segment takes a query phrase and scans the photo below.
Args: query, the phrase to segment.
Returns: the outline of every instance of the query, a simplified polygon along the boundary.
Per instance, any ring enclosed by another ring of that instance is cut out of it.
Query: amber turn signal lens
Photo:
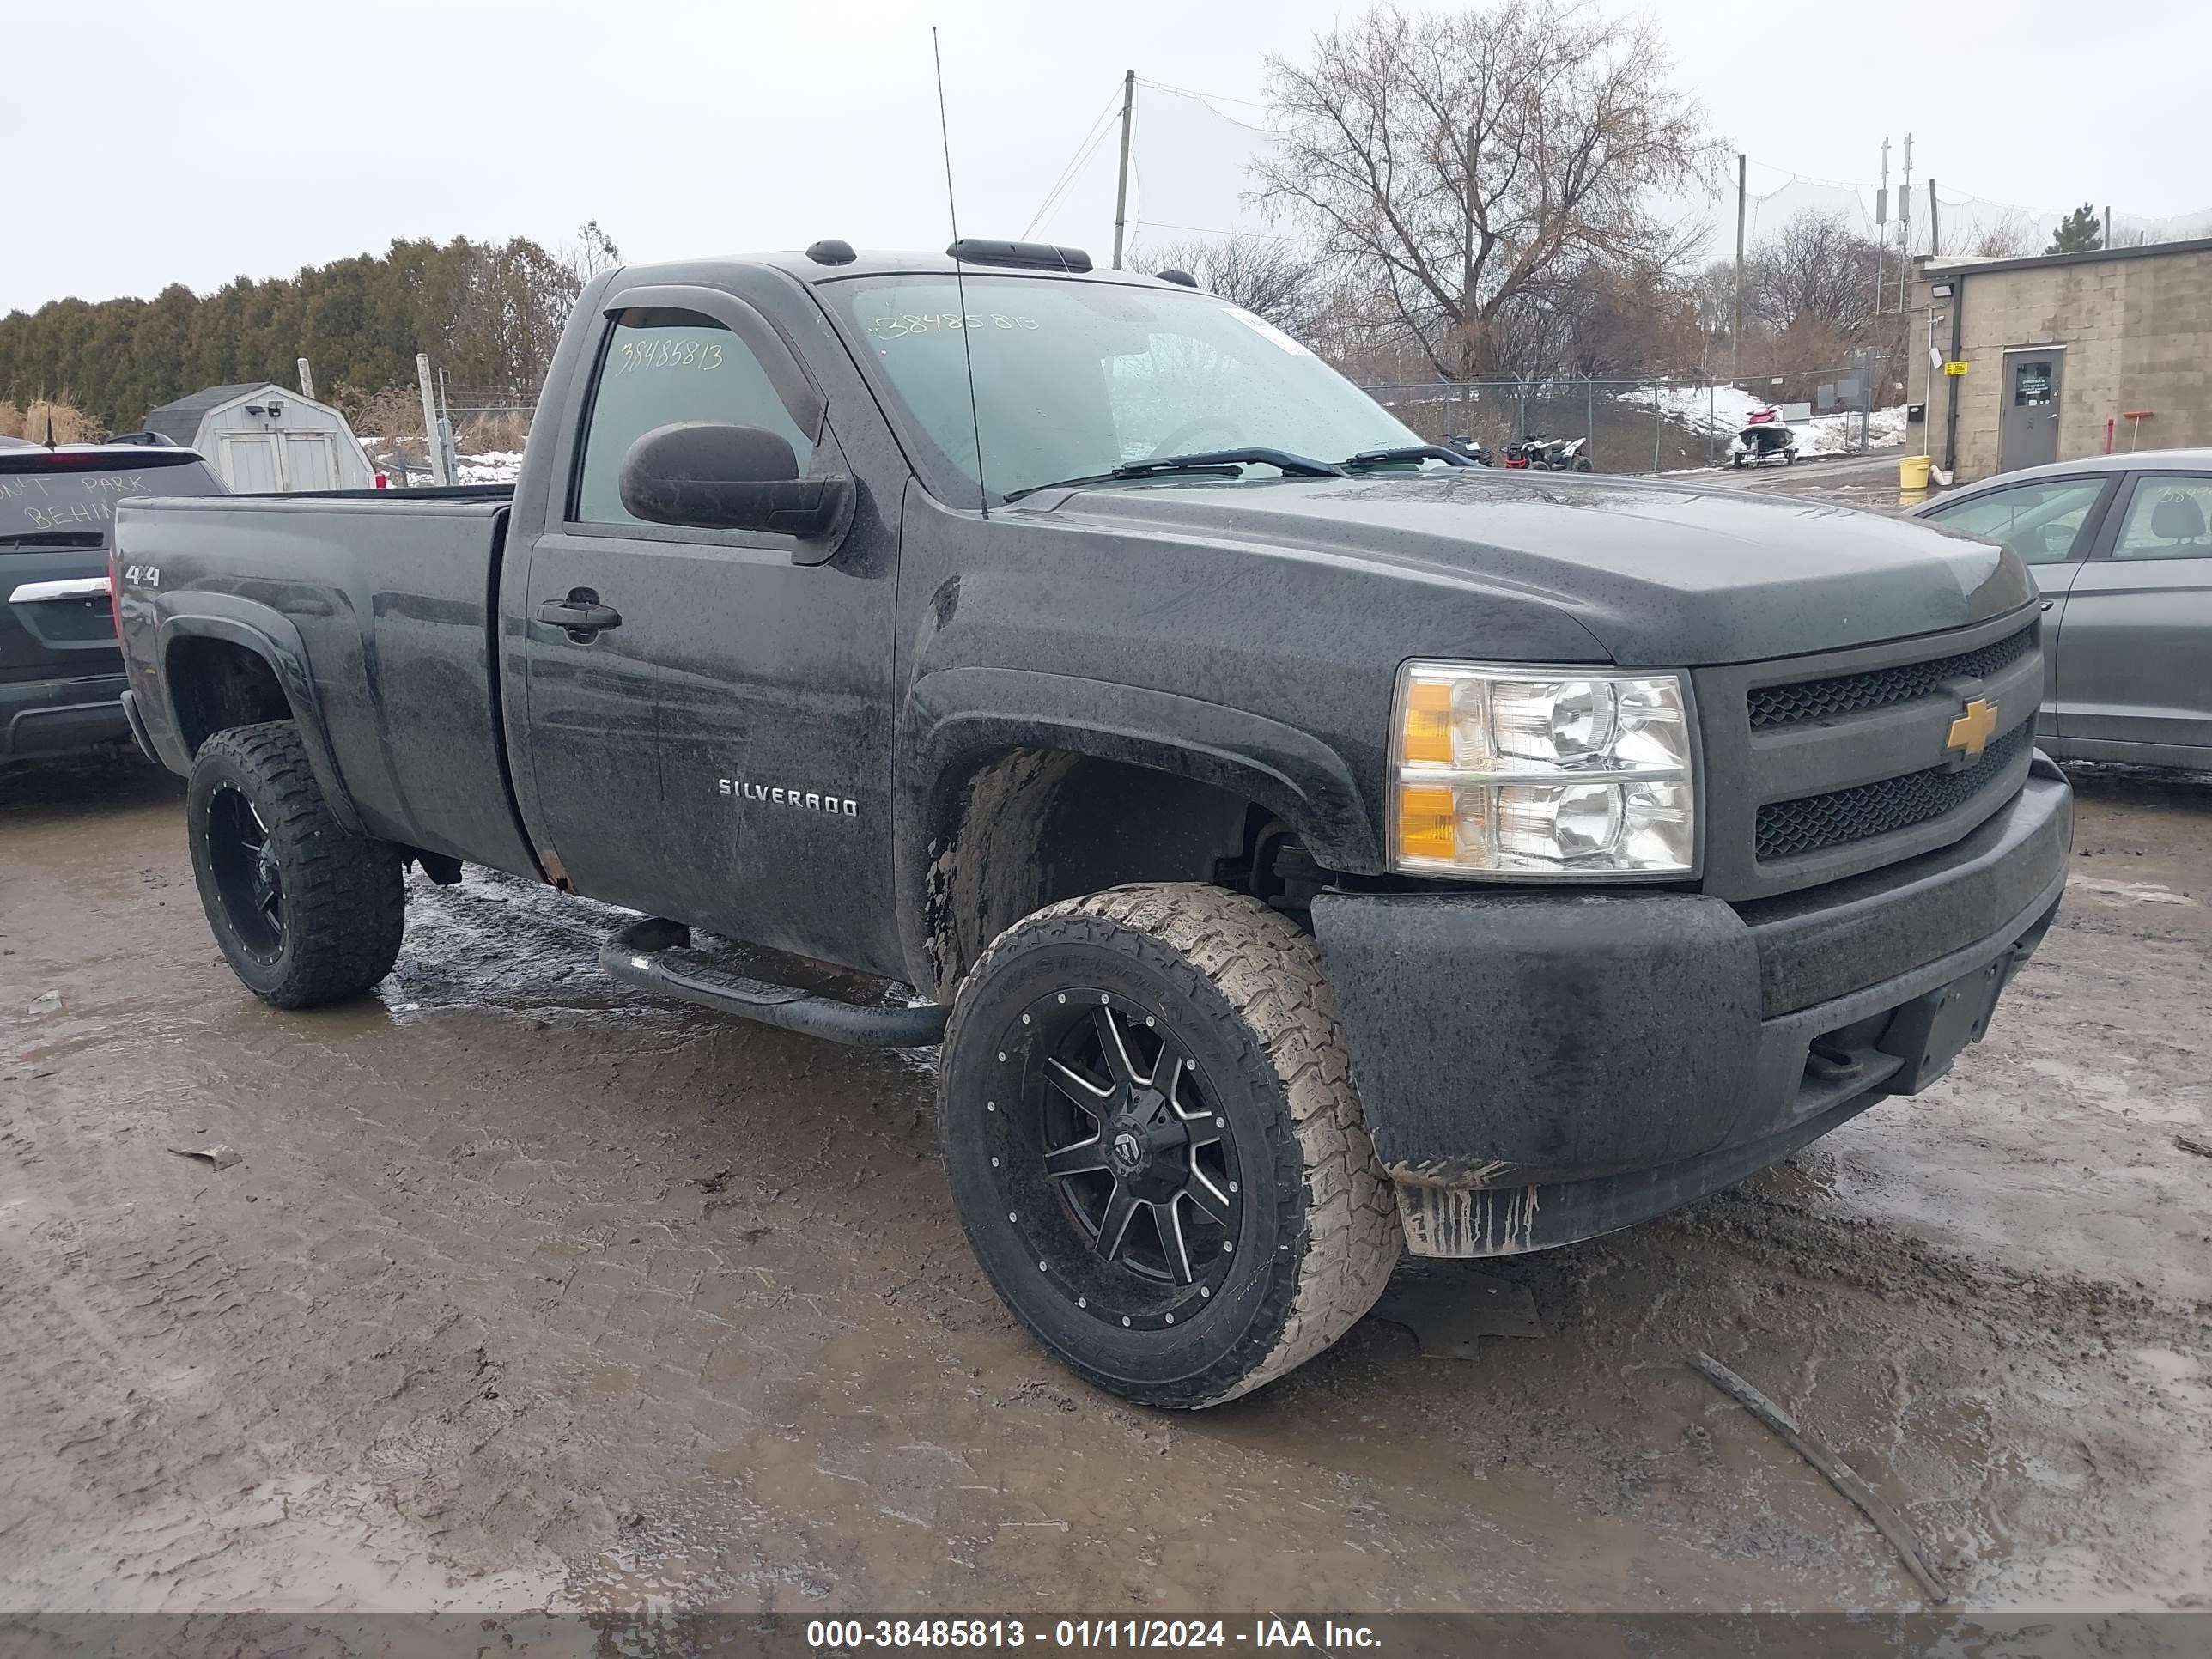
[[[1399,855],[1402,859],[1454,860],[1456,851],[1455,792],[1451,788],[1408,783],[1401,785],[1398,818]]]
[[[1453,686],[1448,682],[1415,679],[1406,688],[1401,758],[1407,763],[1451,763],[1453,757],[1450,726]]]

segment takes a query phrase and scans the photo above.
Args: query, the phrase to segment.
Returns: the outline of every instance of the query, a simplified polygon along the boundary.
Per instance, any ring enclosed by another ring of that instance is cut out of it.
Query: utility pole
[[[1900,248],[1899,295],[1899,313],[1903,313],[1908,307],[1907,290],[1911,258],[1909,223],[1911,186],[1912,135],[1908,131],[1904,139],[1902,175],[1898,200]]]
[[[1118,174],[1112,260],[1112,268],[1118,270],[1123,267],[1127,191],[1132,137],[1135,76],[1133,70],[1125,72],[1121,112]]]
[[[1883,288],[1882,259],[1882,246],[1886,233],[1887,209],[1890,139],[1885,136],[1881,144],[1881,184],[1877,192],[1875,212],[1877,232],[1873,240],[1875,258],[1873,315],[1877,318],[1881,314]]]
[[[1927,183],[1929,225],[1929,257],[1931,260],[1940,256],[1940,217],[1936,180],[1931,178]]]
[[[310,362],[306,356],[301,356],[296,362],[299,387],[301,396],[312,400],[315,395]]]
[[[1738,173],[1738,210],[1735,246],[1734,304],[1731,332],[1733,360],[1732,383],[1741,386],[1741,342],[1744,301],[1744,255],[1747,198],[1747,155],[1740,152]]]
[[[426,429],[426,442],[434,482],[440,486],[449,486],[453,482],[447,447],[442,435],[444,424],[439,416],[430,360],[428,353],[418,353],[416,358],[419,384]]]
[[[2112,208],[2107,204],[2103,212],[2102,246],[2108,251],[2112,246]]]

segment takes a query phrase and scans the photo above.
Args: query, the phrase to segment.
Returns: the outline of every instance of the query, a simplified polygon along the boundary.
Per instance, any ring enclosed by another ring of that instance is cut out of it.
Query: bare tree
[[[1318,40],[1307,63],[1269,58],[1269,89],[1284,133],[1259,168],[1261,202],[1313,232],[1322,250],[1384,295],[1397,325],[1441,376],[1462,380],[1492,370],[1514,354],[1500,333],[1506,319],[1540,307],[1548,289],[1595,264],[1618,270],[1663,262],[1680,240],[1650,210],[1653,196],[1698,179],[1713,159],[1698,106],[1669,84],[1669,61],[1651,24],[1606,20],[1561,0],[1495,0],[1460,12],[1412,16],[1387,4]]]
[[[2027,216],[2016,210],[2008,210],[2002,216],[1978,228],[1972,249],[1973,257],[1983,258],[2022,258],[2036,252],[2037,232]]]
[[[621,264],[620,250],[595,218],[579,226],[574,240],[560,249],[561,262],[574,274],[579,289],[605,270]]]
[[[1864,332],[1872,305],[1875,246],[1838,213],[1808,210],[1793,216],[1776,235],[1760,240],[1746,261],[1747,305],[1753,319],[1778,331],[1811,328],[1843,340],[1855,340]]]
[[[1322,261],[1285,240],[1260,237],[1224,236],[1187,240],[1141,249],[1133,255],[1136,268],[1149,274],[1177,269],[1193,276],[1201,289],[1260,316],[1295,336],[1308,333],[1319,320],[1326,287]]]

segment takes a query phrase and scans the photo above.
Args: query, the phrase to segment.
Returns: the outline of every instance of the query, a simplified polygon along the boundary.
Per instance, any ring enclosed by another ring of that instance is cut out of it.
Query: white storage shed
[[[375,485],[375,469],[338,410],[271,382],[212,386],[154,410],[146,417],[143,428],[204,455],[233,491],[245,493],[367,489]]]

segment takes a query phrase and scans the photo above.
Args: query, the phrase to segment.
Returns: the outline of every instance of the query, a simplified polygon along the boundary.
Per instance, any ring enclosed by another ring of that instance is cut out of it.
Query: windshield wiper
[[[1434,459],[1458,466],[1478,465],[1469,456],[1438,445],[1422,444],[1363,451],[1344,459],[1340,465],[1346,471],[1359,471],[1378,466]]]
[[[1183,472],[1217,472],[1230,476],[1248,464],[1274,465],[1286,476],[1341,477],[1347,475],[1344,466],[1268,447],[1252,446],[1158,458],[1121,464],[1105,473],[1077,477],[1009,491],[1004,499],[1009,501],[1048,489],[1085,487]]]

